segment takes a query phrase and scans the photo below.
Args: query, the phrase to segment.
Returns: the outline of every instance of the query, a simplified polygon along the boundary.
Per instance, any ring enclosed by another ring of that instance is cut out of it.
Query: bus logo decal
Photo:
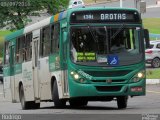
[[[81,70],[79,70],[78,73],[84,77],[90,80],[92,80],[92,76],[88,74]]]
[[[112,83],[112,81],[113,80],[110,79],[106,80],[106,83]]]

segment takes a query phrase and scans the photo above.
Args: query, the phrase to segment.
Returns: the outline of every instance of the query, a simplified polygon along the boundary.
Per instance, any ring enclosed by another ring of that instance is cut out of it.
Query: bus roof
[[[126,8],[114,7],[84,7],[86,8],[82,7],[84,8],[78,8],[68,9],[72,12],[73,11],[77,11],[90,10],[125,10],[138,11],[138,10],[134,8],[130,8],[124,7]]]
[[[50,24],[51,23],[53,23],[65,18],[66,18],[67,14],[67,12],[71,13],[75,11],[91,10],[126,10],[137,11],[136,9],[130,8],[122,8],[108,7],[110,8],[104,7],[87,7],[85,8],[80,8],[68,9],[68,10],[57,14],[53,16],[47,18],[41,21],[36,23],[29,26],[27,26],[24,28],[14,32],[10,34],[5,37],[5,41],[8,41],[13,39],[22,35],[30,32],[37,29]]]
[[[65,18],[67,14],[67,11],[65,11],[60,13],[59,13],[53,16],[47,18],[34,24],[27,26],[24,28],[16,31],[6,36],[5,39],[6,41],[16,38],[14,37],[18,37],[22,35],[30,32],[37,29],[50,24],[51,23],[53,23]]]

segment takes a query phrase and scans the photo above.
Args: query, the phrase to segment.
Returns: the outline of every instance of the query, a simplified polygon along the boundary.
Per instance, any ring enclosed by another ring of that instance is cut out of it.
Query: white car
[[[83,1],[84,0],[71,0],[69,4],[69,8],[76,8],[81,7],[85,7],[85,5]]]
[[[150,65],[154,68],[156,68],[160,67],[160,40],[156,40],[154,41],[150,41],[150,48],[145,50],[145,54],[146,64],[152,64]]]

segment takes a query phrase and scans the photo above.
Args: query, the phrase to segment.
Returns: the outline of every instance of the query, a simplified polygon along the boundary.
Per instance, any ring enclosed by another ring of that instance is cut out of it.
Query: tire
[[[3,85],[3,79],[4,78],[0,79],[0,81]]]
[[[121,96],[117,97],[117,103],[118,109],[123,109],[127,108],[128,98],[128,96]]]
[[[52,93],[52,99],[54,103],[54,106],[57,108],[64,108],[66,105],[66,100],[59,99],[58,89],[56,79],[53,84]]]
[[[154,68],[156,68],[160,67],[160,59],[158,58],[154,58],[152,61],[151,66]]]
[[[19,93],[21,105],[23,110],[32,109],[36,109],[40,108],[40,103],[35,103],[35,101],[26,101],[25,99],[23,86],[22,84],[20,87]]]
[[[25,99],[23,87],[23,85],[21,85],[20,88],[19,93],[21,105],[23,110],[29,109],[30,104],[28,103],[30,102],[26,102]]]
[[[71,99],[69,100],[70,106],[75,108],[76,107],[80,107],[85,106],[89,103],[88,102],[87,100],[75,99]]]
[[[1,84],[3,84],[3,80],[1,78],[0,80]]]

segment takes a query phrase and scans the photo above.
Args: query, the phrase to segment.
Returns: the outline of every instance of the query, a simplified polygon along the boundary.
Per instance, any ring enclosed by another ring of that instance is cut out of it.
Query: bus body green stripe
[[[12,76],[10,75],[11,71],[11,70],[9,66],[5,66],[3,69],[3,77]]]
[[[22,64],[16,64],[14,68],[15,70],[14,69],[15,73],[15,74],[19,74],[22,73]]]
[[[50,20],[50,23],[53,23],[54,21],[54,16],[52,16]]]
[[[7,41],[12,40],[12,39],[17,37],[23,35],[24,32],[24,28],[22,29],[12,33],[9,35],[5,37],[6,42]]]
[[[60,61],[56,59],[59,59],[60,58],[59,54],[55,53],[54,55],[50,55],[49,58],[49,71],[52,72],[60,69]]]

